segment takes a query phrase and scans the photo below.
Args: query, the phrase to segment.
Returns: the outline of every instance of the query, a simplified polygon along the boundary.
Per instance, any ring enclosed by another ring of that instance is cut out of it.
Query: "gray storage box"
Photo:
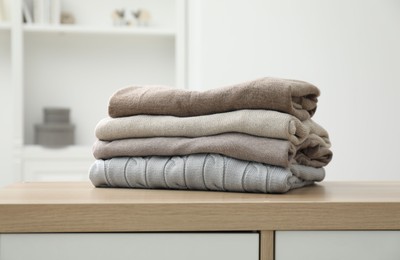
[[[53,148],[66,146],[74,144],[74,132],[75,128],[74,125],[68,124],[39,124],[35,126],[35,143],[44,146]]]
[[[67,124],[71,121],[69,121],[70,110],[67,108],[44,108],[44,122],[45,124],[52,123],[63,124],[61,123]]]

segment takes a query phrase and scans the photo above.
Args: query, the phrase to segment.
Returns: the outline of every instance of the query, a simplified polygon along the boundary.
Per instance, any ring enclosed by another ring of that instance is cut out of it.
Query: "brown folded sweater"
[[[319,136],[315,134],[310,134],[308,138],[303,143],[296,147],[296,152],[293,158],[293,163],[319,168],[325,166],[331,161],[332,157],[332,152],[329,148],[330,146],[330,142],[328,146],[324,139]]]
[[[315,112],[317,104],[317,98],[320,93],[316,87],[306,82],[294,80],[273,78],[262,78],[256,80],[230,86],[209,90],[202,92],[158,86],[134,86],[125,88],[118,91],[112,96],[109,102],[109,115],[112,117],[122,117],[142,114],[153,115],[194,116],[218,113],[244,109],[263,109],[274,110],[291,114],[302,120],[310,118]]]
[[[330,160],[332,154],[328,148],[322,147],[318,143],[319,138],[312,141],[305,141],[310,144],[299,147],[295,147],[288,141],[255,136],[238,133],[226,133],[218,135],[191,138],[181,137],[166,137],[136,138],[111,141],[97,141],[93,147],[93,153],[96,159],[109,159],[114,157],[129,156],[167,156],[184,155],[202,153],[216,153],[247,161],[254,161],[271,165],[287,167],[292,163],[296,163],[296,157],[300,156],[302,165],[317,167],[325,166]],[[319,148],[324,149],[324,153],[319,153]],[[303,154],[303,150],[308,152]],[[313,157],[308,157],[309,153]]]

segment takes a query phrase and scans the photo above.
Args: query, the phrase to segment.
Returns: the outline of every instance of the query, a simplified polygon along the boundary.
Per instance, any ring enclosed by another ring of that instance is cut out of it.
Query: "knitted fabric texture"
[[[143,137],[198,137],[233,132],[243,133],[257,136],[289,140],[293,144],[298,145],[302,143],[308,136],[311,131],[316,131],[321,132],[320,126],[310,122],[304,124],[298,119],[291,115],[275,111],[267,110],[238,110],[229,112],[208,115],[188,117],[183,117],[152,115],[140,115],[117,118],[106,118],[102,120],[97,124],[95,132],[98,139],[108,141],[120,139]]]
[[[318,88],[307,82],[294,80],[274,78],[262,78],[256,80],[230,86],[208,90],[203,92],[191,91],[160,86],[134,86],[125,88],[118,91],[112,96],[109,102],[108,112],[111,117],[122,117],[141,114],[154,115],[193,116],[211,114],[243,109],[257,109],[274,110],[290,114],[297,117],[302,121],[308,119],[315,113],[317,105],[317,98],[320,93]]]
[[[314,167],[323,167],[331,160],[332,154],[330,150],[319,143],[322,138],[311,139],[307,139],[304,143],[297,147],[292,144],[288,141],[255,136],[237,133],[227,133],[218,135],[191,138],[179,137],[165,137],[135,138],[109,141],[111,142],[98,140],[93,147],[93,153],[96,159],[109,159],[114,157],[149,156],[179,156],[191,154],[206,153],[216,153],[242,160],[258,162],[277,166],[288,167],[293,163],[297,163],[297,157],[301,158],[301,164]]]
[[[223,191],[269,193],[283,193],[293,189],[313,184],[316,181],[322,181],[325,175],[323,168],[318,169],[302,166],[294,166],[292,170],[279,167],[271,166],[259,163],[239,160],[216,154],[197,154],[195,155],[168,157],[127,157],[113,158],[109,160],[96,160],[90,169],[90,179],[95,187],[103,187],[142,188],[165,189],[179,189]]]

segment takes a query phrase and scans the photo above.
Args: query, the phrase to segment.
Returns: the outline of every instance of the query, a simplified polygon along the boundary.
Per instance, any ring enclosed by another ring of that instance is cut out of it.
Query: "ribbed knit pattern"
[[[307,167],[302,166],[292,170],[274,166],[270,166],[259,163],[239,160],[216,154],[198,154],[194,155],[169,157],[159,157],[155,156],[147,157],[124,157],[114,158],[107,160],[96,160],[90,170],[90,179],[96,187],[152,188],[157,189],[179,189],[225,191],[266,193],[283,193],[289,190],[312,184],[315,181],[319,181],[323,180],[325,173],[322,168],[309,171]]]

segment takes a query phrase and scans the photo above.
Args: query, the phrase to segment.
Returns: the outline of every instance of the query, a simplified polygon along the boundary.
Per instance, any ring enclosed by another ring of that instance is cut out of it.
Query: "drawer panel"
[[[351,260],[355,259],[372,260],[380,259],[381,260],[400,260],[400,231],[280,231],[276,233],[275,243],[276,247],[276,260],[289,260],[296,259],[319,260]]]
[[[79,260],[96,259],[94,260],[156,259],[165,259],[182,260],[191,259],[195,260],[200,259],[215,260],[225,259],[230,260],[241,259],[258,260],[259,254],[259,233],[74,233],[72,234],[4,234],[0,235],[0,260],[18,260],[22,259],[41,260],[71,260],[69,259]]]

